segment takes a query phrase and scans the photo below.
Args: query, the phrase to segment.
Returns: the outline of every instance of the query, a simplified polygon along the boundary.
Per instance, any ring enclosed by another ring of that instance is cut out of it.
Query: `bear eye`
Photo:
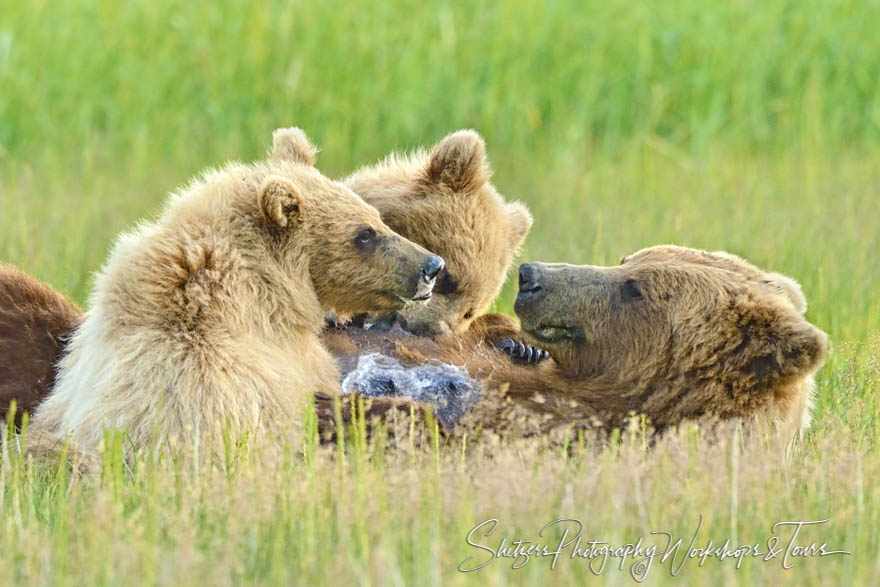
[[[456,291],[458,287],[458,283],[456,281],[446,269],[443,269],[440,276],[437,278],[433,292],[439,294],[450,294]]]
[[[370,227],[367,227],[360,230],[355,240],[355,245],[362,250],[367,250],[375,247],[375,243],[376,233],[374,229]]]
[[[473,310],[468,310],[463,316],[464,320],[468,320],[472,318],[474,314]]]
[[[621,294],[624,301],[626,302],[638,300],[643,298],[643,294],[634,279],[628,279],[621,287]]]

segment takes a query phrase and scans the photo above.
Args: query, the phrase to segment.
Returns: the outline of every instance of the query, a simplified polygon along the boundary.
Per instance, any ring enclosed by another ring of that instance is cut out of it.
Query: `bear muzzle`
[[[419,279],[417,283],[415,295],[412,297],[412,301],[426,301],[431,298],[437,275],[444,269],[445,263],[443,259],[436,255],[430,255],[421,265],[419,271]]]
[[[565,265],[548,265],[540,263],[525,263],[519,267],[519,291],[515,301],[514,310],[521,321],[522,329],[540,342],[569,344],[586,342],[586,335],[583,326],[576,323],[573,309],[568,295],[559,295],[567,291],[572,273],[576,273],[579,268]]]

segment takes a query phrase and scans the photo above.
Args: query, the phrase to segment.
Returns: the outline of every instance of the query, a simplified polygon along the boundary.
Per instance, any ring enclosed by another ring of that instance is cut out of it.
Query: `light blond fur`
[[[342,181],[380,211],[383,219],[392,229],[446,259],[446,269],[438,281],[433,297],[428,303],[398,312],[398,317],[407,330],[421,334],[459,334],[467,330],[475,318],[485,311],[497,295],[516,254],[532,223],[532,218],[525,206],[517,202],[507,203],[491,183],[491,174],[483,138],[473,130],[461,130],[447,136],[428,151],[423,150],[407,155],[393,154],[377,164],[362,168]]]
[[[43,447],[69,437],[76,449],[87,454],[100,448],[105,429],[126,432],[125,447],[142,448],[152,441],[190,443],[199,438],[203,446],[217,447],[224,430],[234,436],[289,428],[295,431],[309,393],[337,391],[337,365],[318,340],[325,310],[356,312],[398,309],[420,289],[419,269],[428,252],[393,233],[375,211],[344,185],[328,180],[312,167],[315,150],[299,129],[277,130],[269,160],[252,164],[231,163],[221,169],[209,171],[169,198],[161,217],[119,237],[96,281],[83,322],[75,331],[60,365],[58,384],[36,411],[29,438]],[[381,245],[370,255],[353,245],[363,227],[372,228]]]

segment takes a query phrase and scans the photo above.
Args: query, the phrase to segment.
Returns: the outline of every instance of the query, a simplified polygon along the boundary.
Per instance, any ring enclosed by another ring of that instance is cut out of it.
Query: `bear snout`
[[[445,264],[444,260],[440,257],[436,255],[430,255],[422,264],[420,270],[422,281],[429,282],[433,281],[443,268],[444,268]]]
[[[517,301],[525,301],[537,297],[543,290],[542,283],[543,269],[539,263],[523,263],[519,269],[519,292],[517,297]]]
[[[414,301],[426,301],[432,297],[432,293],[435,283],[435,278],[445,266],[445,261],[437,255],[429,254],[419,265],[418,270],[418,274],[415,278],[415,293],[410,297]]]

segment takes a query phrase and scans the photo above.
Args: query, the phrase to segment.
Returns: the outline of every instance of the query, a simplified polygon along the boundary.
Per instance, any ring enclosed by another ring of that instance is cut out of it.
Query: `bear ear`
[[[425,172],[429,182],[438,185],[446,185],[455,192],[472,193],[487,182],[490,175],[484,140],[475,130],[460,130],[448,136],[439,142],[430,152],[429,159]]]
[[[778,307],[757,308],[761,305],[760,301],[751,308],[753,314],[741,321],[742,343],[737,347],[735,360],[741,361],[745,376],[750,377],[760,386],[765,387],[807,376],[822,366],[827,355],[828,339],[826,334],[789,309],[780,308],[778,302],[764,302]]]
[[[309,140],[304,131],[296,127],[276,129],[273,134],[273,144],[272,149],[269,155],[270,159],[296,162],[310,166],[314,166],[316,159],[317,149]]]
[[[794,307],[800,314],[804,314],[807,309],[807,301],[799,283],[793,279],[784,275],[777,273],[769,273],[766,278],[765,283],[770,285],[788,298],[792,303]]]
[[[504,205],[509,218],[509,241],[512,248],[518,248],[523,241],[533,223],[533,219],[526,206],[518,202],[515,202]]]
[[[280,176],[269,176],[262,183],[258,198],[260,208],[263,216],[270,224],[279,228],[285,228],[292,225],[301,215],[301,197],[292,182]]]

